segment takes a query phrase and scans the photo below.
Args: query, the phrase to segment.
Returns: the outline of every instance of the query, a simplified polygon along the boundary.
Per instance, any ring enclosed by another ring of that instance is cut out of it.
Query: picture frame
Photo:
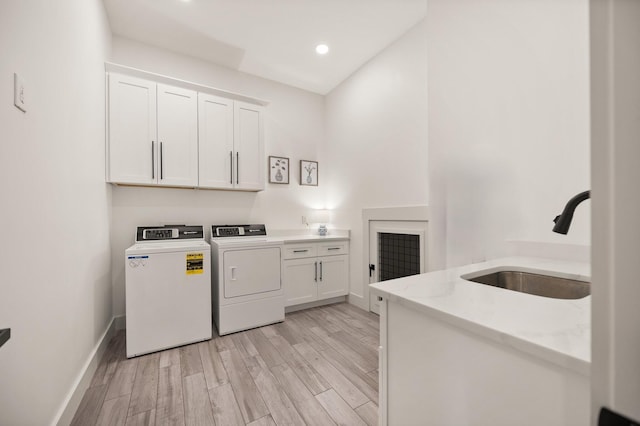
[[[289,158],[285,157],[269,156],[268,164],[269,172],[269,183],[280,184],[289,184]]]
[[[300,185],[309,186],[318,186],[318,161],[300,160]]]

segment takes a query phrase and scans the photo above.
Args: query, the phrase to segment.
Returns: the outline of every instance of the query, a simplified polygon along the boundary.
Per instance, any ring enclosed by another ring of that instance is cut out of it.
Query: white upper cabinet
[[[114,183],[152,185],[181,186],[193,187],[198,185],[197,92],[111,72],[109,78],[108,155],[107,180]]]
[[[169,186],[184,186],[193,187],[198,185],[198,142],[197,107],[197,92],[158,83],[157,88],[157,120],[159,148],[158,184]]]
[[[199,93],[198,117],[199,137],[199,187],[230,189],[234,187],[233,167],[235,161],[234,148],[234,113],[232,100],[207,94]]]
[[[259,106],[237,101],[234,106],[234,143],[236,159],[235,174],[235,184],[238,189],[253,190],[264,190],[264,161],[262,136],[263,116],[263,109]]]
[[[200,158],[199,187],[258,191],[264,189],[263,121],[263,107],[207,94],[199,93],[199,136]]]
[[[108,74],[107,161],[106,177],[108,182],[137,185],[152,185],[257,191],[264,190],[265,168],[263,132],[264,107],[240,100],[254,100],[243,96],[136,70],[131,70],[135,76],[113,72],[114,67],[117,71],[125,67],[109,65],[110,70]],[[201,89],[213,93],[229,94],[232,99],[198,91]],[[175,82],[178,86],[165,84]]]
[[[128,184],[152,184],[156,182],[157,135],[156,118],[156,84],[147,80],[111,73],[108,80],[109,84],[108,125],[107,181]]]

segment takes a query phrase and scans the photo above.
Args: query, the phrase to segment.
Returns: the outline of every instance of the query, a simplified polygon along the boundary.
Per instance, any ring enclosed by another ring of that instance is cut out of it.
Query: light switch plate
[[[16,107],[26,113],[25,85],[24,80],[16,73],[14,73],[14,104]]]

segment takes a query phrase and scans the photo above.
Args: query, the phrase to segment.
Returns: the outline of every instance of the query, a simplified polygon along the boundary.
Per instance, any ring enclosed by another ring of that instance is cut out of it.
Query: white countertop
[[[270,232],[269,235],[272,238],[277,239],[285,243],[308,242],[321,242],[325,241],[348,240],[350,237],[350,231],[346,230],[330,229],[328,234],[323,236],[317,234],[317,231],[309,231],[306,233],[294,230],[275,230]]]
[[[329,235],[322,236],[318,235],[300,235],[296,236],[285,236],[280,238],[286,243],[305,242],[315,242],[332,241],[349,239],[349,236]]]
[[[532,295],[463,280],[461,275],[483,270],[514,270],[539,273],[590,282],[590,265],[586,263],[561,261],[549,259],[520,257],[506,258],[372,284],[371,289],[373,293],[408,307],[422,312],[432,317],[525,352],[587,376],[590,374],[590,360],[591,328],[590,324],[591,296],[576,300],[556,299]]]

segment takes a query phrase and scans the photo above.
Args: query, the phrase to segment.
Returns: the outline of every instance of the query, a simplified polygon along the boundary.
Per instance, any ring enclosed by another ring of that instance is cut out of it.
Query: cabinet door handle
[[[292,252],[297,253],[303,253],[308,252],[308,249],[303,249],[305,250],[295,250]]]
[[[160,178],[162,181],[163,177],[163,142],[160,142],[160,153],[159,151],[160,157]]]
[[[319,262],[320,270],[320,280],[322,283],[323,277],[323,266],[322,261]]]
[[[314,267],[315,274],[314,279],[315,282],[319,281],[318,280],[318,262],[315,262]]]
[[[230,153],[230,184],[233,184],[233,154],[231,150]]]
[[[155,180],[155,141],[152,141],[152,180]]]
[[[326,249],[330,251],[335,250],[340,250],[340,247],[329,247],[331,248]]]
[[[236,152],[236,184],[239,184],[239,152]]]

